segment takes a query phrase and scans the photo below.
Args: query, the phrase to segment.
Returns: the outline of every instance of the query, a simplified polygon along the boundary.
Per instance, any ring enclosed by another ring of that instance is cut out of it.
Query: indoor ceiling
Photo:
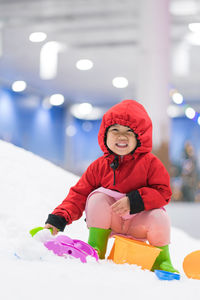
[[[1,55],[0,60],[0,84],[10,87],[14,80],[25,80],[28,86],[27,90],[45,97],[54,93],[62,93],[65,97],[67,102],[88,102],[98,105],[109,105],[122,98],[134,98],[136,94],[137,58],[137,53],[140,42],[140,36],[138,27],[139,17],[139,1],[132,0],[5,0],[0,0]],[[200,60],[199,56],[200,47],[189,44],[185,39],[189,33],[188,24],[194,22],[200,22],[200,1],[184,0],[170,0],[170,17],[171,22],[170,29],[170,85],[180,91],[188,101],[193,100],[200,100]],[[56,41],[62,44],[63,48],[58,57],[58,69],[57,76],[50,80],[41,80],[39,74],[40,53],[42,45],[49,41]],[[82,58],[87,58],[93,60],[94,66],[90,71],[81,71],[76,68],[76,62]],[[112,79],[117,76],[127,77],[130,86],[124,89],[117,89],[112,86]],[[44,42],[34,43],[29,41],[29,34],[40,31],[47,33],[47,38]],[[179,63],[181,68],[174,67],[174,63],[177,63],[177,58],[182,59],[183,64]],[[179,7],[183,12],[178,12]],[[193,11],[191,5],[193,3]]]

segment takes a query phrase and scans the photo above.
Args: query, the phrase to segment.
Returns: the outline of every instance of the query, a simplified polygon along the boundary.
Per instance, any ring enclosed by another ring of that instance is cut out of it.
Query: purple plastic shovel
[[[60,235],[58,236],[52,240],[46,241],[44,244],[48,249],[53,251],[56,255],[60,256],[64,256],[64,257],[69,255],[80,259],[82,263],[86,263],[87,261],[87,256],[89,256],[94,257],[98,262],[98,255],[94,248],[92,247],[88,244],[80,240],[74,240],[64,235]]]

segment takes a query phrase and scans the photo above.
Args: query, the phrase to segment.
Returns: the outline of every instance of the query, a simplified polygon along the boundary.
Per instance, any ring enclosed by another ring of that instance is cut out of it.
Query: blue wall
[[[25,93],[15,93],[5,89],[0,89],[0,138],[30,151],[38,155],[51,161],[56,164],[68,169],[80,175],[92,161],[102,155],[101,149],[98,144],[98,133],[101,120],[90,121],[80,120],[68,115],[66,107],[53,107],[48,110],[43,108],[41,104],[42,99],[37,96],[31,96]],[[183,157],[184,145],[186,141],[190,141],[194,148],[196,156],[198,168],[200,171],[200,127],[198,123],[185,117],[175,118],[171,120],[170,149],[170,159],[176,165],[181,165]],[[76,130],[76,134],[72,136],[67,136],[65,130],[68,125],[73,125]]]
[[[10,91],[1,89],[0,92],[0,138],[30,151],[59,165],[63,165],[65,157],[65,109],[58,107],[53,107],[49,110],[47,110],[42,107],[40,99],[32,99],[31,102],[35,101],[35,105],[29,106],[30,95],[13,93]]]
[[[71,170],[80,175],[83,173],[89,164],[103,154],[98,144],[98,133],[101,121],[102,120],[92,120],[90,121],[82,120],[71,117],[69,126],[70,125],[74,126],[76,130],[76,134],[72,137],[68,137],[66,150],[67,156],[66,160],[70,169]]]
[[[53,107],[47,111],[41,104],[43,100],[38,97],[29,95],[25,93],[15,93],[9,90],[4,89],[0,89],[0,138],[32,152],[64,168],[66,168],[80,175],[90,163],[102,154],[98,144],[97,137],[101,121],[99,120],[90,121],[80,120],[72,117],[67,114],[67,108],[63,106]],[[67,136],[65,131],[67,126],[72,125],[76,128],[76,134],[73,136]]]

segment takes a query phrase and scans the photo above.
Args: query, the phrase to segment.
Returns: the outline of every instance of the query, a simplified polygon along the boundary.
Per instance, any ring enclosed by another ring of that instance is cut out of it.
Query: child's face
[[[107,136],[107,140],[106,142],[109,149],[116,154],[121,156],[126,155],[130,153],[135,149],[137,144],[137,140],[134,133],[129,127],[120,125],[119,124],[115,124],[108,129]]]

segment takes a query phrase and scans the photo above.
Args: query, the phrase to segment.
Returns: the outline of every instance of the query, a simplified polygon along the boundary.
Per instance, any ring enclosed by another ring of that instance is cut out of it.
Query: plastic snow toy
[[[76,258],[79,258],[83,263],[87,262],[86,256],[91,256],[98,260],[98,256],[96,251],[88,244],[80,240],[74,240],[64,235],[59,235],[61,236],[57,236],[55,239],[45,242],[44,244],[48,249],[53,251],[56,254],[60,256],[65,256],[70,255]]]
[[[183,269],[188,278],[196,279],[200,280],[200,250],[198,250],[193,252],[192,252],[185,257],[183,263]]]
[[[154,270],[154,272],[158,278],[158,279],[163,280],[169,280],[167,281],[174,280],[180,280],[180,274],[174,273],[169,272],[161,270]]]
[[[94,248],[92,247],[88,244],[80,240],[72,239],[69,237],[65,235],[59,235],[55,237],[52,236],[45,241],[44,240],[42,241],[44,245],[47,249],[52,250],[55,255],[66,257],[71,256],[75,258],[80,258],[81,262],[86,263],[87,261],[87,257],[89,256],[94,257],[98,262],[98,255]],[[45,229],[42,227],[33,228],[30,232],[31,235],[34,236],[42,230]]]
[[[142,242],[116,235],[115,237],[115,241],[113,245],[112,249],[108,258],[109,259],[113,260],[115,263],[120,264],[126,263],[131,264],[135,264],[139,266],[141,266],[142,269],[146,269],[151,270],[152,267],[155,261],[161,250],[161,249],[158,248],[147,244],[147,243]]]

